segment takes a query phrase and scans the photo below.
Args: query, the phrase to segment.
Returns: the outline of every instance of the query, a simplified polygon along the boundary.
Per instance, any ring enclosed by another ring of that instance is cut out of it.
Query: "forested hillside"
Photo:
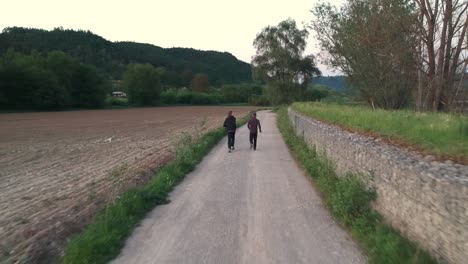
[[[63,51],[79,61],[96,66],[101,73],[107,75],[109,79],[120,79],[128,63],[150,63],[155,67],[159,67],[162,85],[174,87],[189,86],[192,79],[197,73],[203,73],[207,75],[211,84],[216,85],[227,83],[241,83],[251,81],[251,70],[249,64],[238,60],[231,54],[226,52],[203,51],[187,48],[172,48],[166,49],[149,44],[130,42],[111,42],[89,31],[65,30],[59,27],[51,31],[39,29],[12,27],[4,29],[0,36],[0,54],[4,54],[7,50],[11,48],[18,52],[27,53],[36,50],[43,54],[56,50]]]
[[[331,89],[338,91],[344,91],[346,87],[345,78],[347,77],[343,76],[322,76],[315,78],[312,80],[312,84],[315,85],[321,85],[326,86]]]

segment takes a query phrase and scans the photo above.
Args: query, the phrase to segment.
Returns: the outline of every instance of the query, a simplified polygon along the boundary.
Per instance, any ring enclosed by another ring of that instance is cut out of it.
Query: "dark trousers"
[[[229,148],[234,147],[235,139],[235,132],[229,132],[227,133],[228,137],[228,148],[231,149]]]
[[[259,134],[255,133],[250,133],[249,140],[250,140],[250,144],[253,145],[254,150],[256,149],[257,143],[257,135]]]

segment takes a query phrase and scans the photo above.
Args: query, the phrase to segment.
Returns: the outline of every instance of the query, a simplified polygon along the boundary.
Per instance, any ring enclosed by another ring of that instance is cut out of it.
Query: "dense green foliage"
[[[88,31],[77,31],[58,28],[51,31],[21,28],[5,28],[0,36],[0,107],[4,109],[45,109],[92,108],[101,107],[105,104],[110,107],[123,107],[129,105],[184,104],[248,103],[251,95],[261,95],[261,89],[253,89],[248,85],[239,84],[251,81],[250,65],[238,60],[228,53],[179,48],[164,49],[153,45],[129,42],[110,42]],[[107,98],[111,90],[125,91],[129,97],[128,100]],[[220,90],[211,87],[220,87],[231,83]],[[181,87],[189,87],[191,91]]]
[[[221,91],[223,96],[226,103],[246,103],[252,95],[262,95],[263,93],[262,89],[263,90],[262,86],[258,85],[245,84],[242,84],[238,85],[224,85],[221,87]]]
[[[118,255],[125,242],[126,238],[130,235],[133,229],[150,210],[154,209],[154,207],[168,202],[167,197],[177,184],[182,181],[187,174],[192,171],[195,167],[203,158],[225,135],[225,131],[222,127],[207,133],[197,140],[192,139],[190,136],[186,135],[181,138],[176,146],[176,156],[174,160],[160,169],[148,185],[132,189],[126,192],[111,205],[106,208],[99,214],[94,222],[87,227],[85,231],[73,237],[66,248],[62,263],[78,264],[81,263],[91,264],[106,263]],[[238,125],[243,125],[248,121],[248,116],[240,120]]]
[[[101,107],[105,104],[106,93],[109,89],[109,85],[93,66],[80,63],[64,53],[59,51],[53,51],[44,56],[35,51],[27,55],[8,50],[0,59],[0,107],[6,109],[51,109],[74,108],[94,108]]]
[[[256,54],[252,61],[256,78],[258,78],[267,83],[267,88],[265,94],[272,104],[279,104],[290,103],[301,98],[311,79],[315,76],[320,75],[320,70],[316,67],[314,55],[303,56],[306,45],[306,40],[309,32],[305,29],[299,31],[294,20],[289,19],[279,23],[277,26],[269,26],[263,29],[256,37],[254,41],[254,45],[256,49]]]
[[[126,107],[129,105],[128,100],[128,98],[123,98],[108,96],[106,99],[106,104],[108,107],[115,108],[119,108]]]
[[[231,84],[227,85],[223,85],[220,89],[216,88],[212,88],[204,92],[195,92],[185,88],[179,89],[171,88],[161,93],[161,100],[163,104],[169,105],[174,104],[205,105],[228,104],[248,104],[262,106],[268,105],[268,101],[262,94],[263,86],[252,84],[240,84],[238,85]]]
[[[270,103],[268,99],[265,95],[258,95],[254,94],[250,96],[249,96],[248,100],[248,104],[254,106],[270,106]]]
[[[159,102],[161,89],[159,73],[157,71],[152,65],[148,64],[130,64],[127,69],[124,75],[123,81],[123,85],[126,89],[128,91],[129,103],[133,105],[148,106],[155,105]]]
[[[330,66],[338,68],[347,75],[349,82],[363,100],[376,107],[395,109],[402,108],[408,105],[412,91],[417,85],[417,63],[414,49],[417,45],[417,39],[415,35],[417,18],[411,1],[403,0],[349,0],[339,10],[330,4],[318,3],[312,11],[315,18],[312,22],[312,28],[317,32],[317,39],[321,47],[326,53],[326,60]]]
[[[303,101],[321,101],[329,96],[332,92],[328,87],[319,85],[314,85],[316,86],[309,86],[304,93],[304,96],[302,97]]]
[[[281,108],[278,115],[278,126],[288,146],[297,159],[304,167],[306,171],[316,184],[320,190],[325,201],[335,218],[351,230],[353,237],[357,239],[368,254],[370,263],[383,264],[407,263],[410,264],[426,264],[435,263],[428,254],[407,240],[401,237],[397,232],[385,225],[384,221],[378,213],[371,209],[370,203],[376,196],[375,192],[368,190],[359,177],[355,175],[347,175],[343,177],[338,177],[335,171],[333,164],[325,157],[318,154],[313,148],[309,148],[302,138],[298,137],[294,132],[287,115],[287,109]]]
[[[190,87],[191,82],[196,73],[203,73],[207,75],[211,84],[216,86],[226,83],[251,82],[251,70],[249,64],[238,60],[228,52],[202,51],[186,48],[173,48],[165,49],[154,45],[131,42],[111,42],[89,31],[82,31],[66,30],[58,28],[51,31],[14,27],[4,29],[0,36],[0,55],[12,48],[19,52],[26,53],[36,50],[43,54],[56,50],[63,51],[83,63],[95,65],[95,67],[109,79],[120,79],[128,64],[135,63],[148,63],[156,67],[162,67],[161,80],[163,87]]]
[[[348,106],[332,104],[318,103],[294,103],[291,107],[295,110],[315,118],[328,122],[348,127],[359,131],[376,133],[384,137],[392,138],[406,142],[411,145],[415,145],[437,155],[447,155],[466,160],[468,159],[468,121],[467,117],[453,114],[439,113],[419,113],[412,111],[396,111],[376,110],[374,111],[366,107],[358,106]]]
[[[203,93],[193,92],[189,90],[185,89],[170,89],[163,92],[161,96],[162,103],[168,105],[174,104],[183,105],[216,105],[224,103],[223,97],[219,92],[215,91],[208,93]]]

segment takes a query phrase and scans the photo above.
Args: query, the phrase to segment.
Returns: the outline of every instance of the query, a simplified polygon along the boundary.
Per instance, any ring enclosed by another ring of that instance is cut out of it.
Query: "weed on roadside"
[[[127,162],[126,164],[125,162],[115,168],[110,172],[110,177],[116,179],[114,178],[119,178],[127,172],[128,168]]]

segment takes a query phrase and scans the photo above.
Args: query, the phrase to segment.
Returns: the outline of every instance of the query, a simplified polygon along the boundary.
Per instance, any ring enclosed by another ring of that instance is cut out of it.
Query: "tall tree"
[[[457,90],[454,82],[456,74],[460,73],[468,59],[461,56],[468,51],[468,45],[464,43],[468,28],[468,2],[465,0],[414,0],[419,9],[420,45],[418,48],[419,54],[420,83],[417,100],[418,106],[421,110],[425,107],[433,111],[443,110],[449,108],[453,100]]]
[[[209,84],[209,80],[207,75],[202,73],[197,73],[193,78],[191,82],[192,90],[192,91],[201,93],[204,92],[208,92]]]
[[[90,65],[80,65],[76,70],[73,75],[72,82],[71,94],[73,103],[75,107],[96,108],[102,107],[104,104],[107,92],[111,89],[109,87],[110,83],[100,76],[97,70],[94,66]]]
[[[306,40],[308,33],[307,29],[298,30],[295,20],[289,19],[281,22],[276,26],[268,26],[261,31],[256,37],[253,44],[256,49],[256,54],[253,58],[252,62],[255,77],[261,79],[267,83],[267,95],[271,103],[276,104],[288,103],[301,98],[311,78],[321,74],[315,63],[315,59],[313,55],[305,56],[303,55],[306,45]]]
[[[415,34],[417,26],[417,21],[411,4],[406,0],[350,0],[339,10],[329,4],[317,4],[312,12],[315,18],[312,22],[311,26],[315,31],[323,52],[322,57],[326,63],[341,70],[348,75],[351,86],[358,91],[360,96],[374,107],[391,108],[400,108],[406,105],[416,84],[416,61],[414,49],[416,42]]]
[[[137,105],[153,105],[158,103],[161,90],[160,79],[158,72],[152,65],[148,64],[132,64],[128,66],[127,70],[124,75],[123,83],[127,90],[129,94],[129,103]]]

